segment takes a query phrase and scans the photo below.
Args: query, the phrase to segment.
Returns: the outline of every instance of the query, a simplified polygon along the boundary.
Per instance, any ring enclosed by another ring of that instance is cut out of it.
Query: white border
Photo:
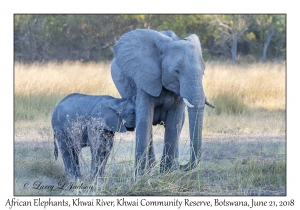
[[[295,3],[254,0],[250,1],[212,1],[208,2],[187,0],[178,2],[157,0],[147,1],[113,1],[111,0],[103,2],[99,1],[85,1],[81,2],[71,1],[10,1],[10,3],[2,3],[0,23],[1,31],[0,41],[1,45],[0,53],[1,53],[0,77],[1,103],[0,113],[2,117],[0,121],[1,135],[1,153],[0,163],[1,168],[0,191],[0,206],[4,206],[7,199],[13,198],[13,14],[18,13],[124,13],[179,13],[181,14],[190,13],[282,13],[287,14],[287,175],[287,197],[256,197],[257,199],[268,200],[286,200],[295,199],[297,205],[293,207],[299,206],[299,153],[299,123],[297,120],[299,117],[299,89],[300,85],[299,80],[300,68],[297,62],[299,59],[298,52],[300,32],[298,32],[299,22],[299,13],[296,9],[297,7]],[[233,200],[244,200],[246,197],[238,197]],[[213,200],[214,198],[204,197],[203,199]],[[19,197],[20,200],[26,200],[26,197]],[[53,197],[59,200],[64,197]],[[69,196],[66,200],[72,200]],[[233,197],[226,197],[230,200]],[[50,207],[46,209],[55,209]]]

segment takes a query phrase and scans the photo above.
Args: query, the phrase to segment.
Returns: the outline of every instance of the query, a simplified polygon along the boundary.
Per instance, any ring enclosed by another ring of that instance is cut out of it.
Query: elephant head
[[[99,122],[99,126],[108,130],[115,132],[120,132],[133,131],[135,126],[135,110],[134,97],[131,99],[118,98],[114,98],[109,96],[104,96],[106,97],[110,97],[107,99],[102,101],[96,106],[91,114],[92,118],[94,118],[95,124],[98,120]]]
[[[201,45],[198,37],[193,34],[183,40],[179,40],[177,36],[172,31],[158,32],[144,29],[140,29],[124,34],[114,47],[115,55],[115,63],[122,71],[127,76],[134,81],[135,89],[140,88],[153,97],[159,97],[163,87],[173,92],[181,97],[188,107],[189,117],[191,156],[190,163],[181,167],[186,168],[194,166],[199,158],[200,154],[202,135],[203,114],[206,101],[202,83],[202,77],[204,73],[205,66],[202,58]],[[129,95],[125,91],[118,88],[121,95]]]

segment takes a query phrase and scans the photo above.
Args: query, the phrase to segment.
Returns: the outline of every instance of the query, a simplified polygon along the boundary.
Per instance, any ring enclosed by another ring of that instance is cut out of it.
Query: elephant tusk
[[[192,104],[190,104],[186,98],[183,98],[184,103],[189,107],[191,108],[194,107]]]
[[[217,108],[215,106],[207,101],[207,99],[205,99],[205,104],[210,107],[213,108]]]

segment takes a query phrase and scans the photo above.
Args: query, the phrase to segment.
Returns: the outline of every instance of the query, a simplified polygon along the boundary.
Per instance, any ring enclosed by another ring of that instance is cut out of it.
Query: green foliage
[[[225,91],[220,92],[218,95],[213,98],[212,99],[212,103],[217,105],[216,109],[215,107],[215,112],[217,115],[224,114],[228,114],[228,115],[232,114],[236,115],[241,114],[247,111],[247,106],[243,99],[243,96],[233,91],[223,90]]]
[[[265,40],[270,30],[276,30],[276,34],[272,38],[268,48],[267,55],[268,59],[277,59],[281,58],[285,59],[286,43],[286,24],[285,22],[286,16],[274,14],[268,15],[213,15],[191,14],[184,15],[178,14],[168,14],[164,15],[160,14],[111,14],[89,15],[74,15],[70,14],[66,15],[36,15],[38,14],[30,15],[19,14],[14,16],[14,55],[16,61],[29,62],[76,60],[85,61],[105,61],[112,60],[114,56],[113,47],[122,34],[132,30],[145,28],[159,31],[166,30],[173,30],[181,39],[193,33],[198,35],[208,58],[218,59],[221,57],[230,58],[234,58],[249,54],[257,58],[261,56]]]
[[[52,115],[52,111],[53,112],[55,107],[58,103],[64,96],[56,95],[34,94],[36,95],[19,95],[15,97],[14,98],[14,117],[15,121],[20,121],[24,120],[26,121],[46,118]]]
[[[259,159],[255,159],[241,160],[236,161],[233,171],[239,171],[239,176],[243,176],[243,180],[239,183],[244,187],[249,185],[250,182],[253,187],[258,187],[263,185],[270,186],[275,186],[279,184],[277,183],[285,183],[286,181],[286,164],[284,159],[274,160],[276,159],[267,159],[267,158],[263,160],[263,161]],[[240,177],[235,177],[235,178],[239,179],[235,181],[239,182],[240,181]]]

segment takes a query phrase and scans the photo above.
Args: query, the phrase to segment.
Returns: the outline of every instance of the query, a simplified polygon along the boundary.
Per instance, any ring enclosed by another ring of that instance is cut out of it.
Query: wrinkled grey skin
[[[135,110],[134,101],[130,99],[119,99],[108,96],[95,96],[74,93],[67,96],[57,105],[52,117],[52,125],[54,133],[55,157],[57,160],[58,150],[55,139],[57,140],[62,156],[66,172],[70,178],[75,179],[80,178],[81,176],[79,165],[79,156],[81,148],[88,146],[90,147],[92,158],[90,179],[92,180],[98,175],[103,176],[105,165],[113,145],[114,132],[120,132],[133,131],[135,124]]]
[[[190,162],[179,167],[185,170],[195,167],[200,158],[202,137],[203,114],[205,104],[209,104],[206,100],[202,83],[202,77],[204,73],[205,65],[202,58],[201,45],[198,37],[193,34],[183,40],[179,40],[175,33],[168,31],[159,32],[150,30],[143,29],[129,32],[123,35],[114,47],[115,57],[112,63],[111,72],[113,80],[119,92],[123,98],[130,98],[136,94],[136,152],[135,156],[136,174],[143,173],[145,167],[151,167],[155,162],[152,134],[152,126],[164,121],[165,126],[164,145],[163,154],[160,165],[161,172],[167,171],[173,168],[178,168],[178,144],[179,138],[184,121],[184,116],[185,104],[183,98],[185,98],[189,106],[188,110],[189,118],[190,146]]]

